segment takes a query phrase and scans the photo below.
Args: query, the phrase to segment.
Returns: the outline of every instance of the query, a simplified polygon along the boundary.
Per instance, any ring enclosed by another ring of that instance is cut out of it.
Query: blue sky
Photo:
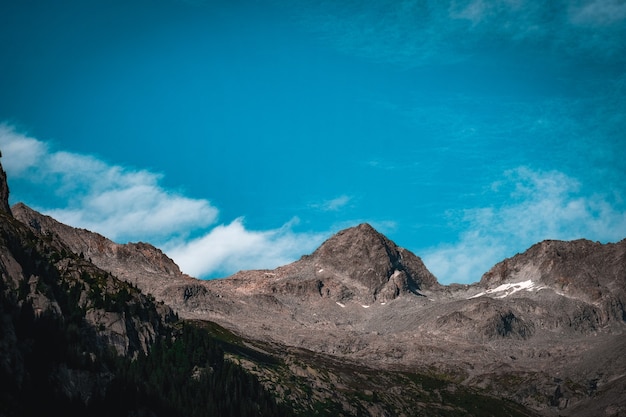
[[[475,281],[495,263],[544,239],[590,239],[610,243],[626,236],[626,1],[594,0],[538,2],[519,0],[416,1],[204,1],[163,0],[91,1],[65,0],[0,3],[0,148],[11,186],[11,204],[21,201],[68,224],[99,232],[119,242],[148,241],[164,249],[189,275],[205,278],[222,277],[241,269],[276,267],[311,252],[335,231],[367,221],[402,246],[418,254],[442,283]]]

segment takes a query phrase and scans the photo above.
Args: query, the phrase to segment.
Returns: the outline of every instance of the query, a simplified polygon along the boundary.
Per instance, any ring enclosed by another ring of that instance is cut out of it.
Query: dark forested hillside
[[[150,410],[154,415],[190,417],[213,416],[288,416],[289,412],[276,404],[273,397],[267,393],[255,378],[230,361],[225,360],[223,351],[212,337],[204,330],[189,324],[182,324],[172,336],[156,343],[148,355],[142,355],[134,361],[118,357],[115,367],[116,374],[102,403],[102,407],[108,415],[119,415],[130,410],[145,411]]]

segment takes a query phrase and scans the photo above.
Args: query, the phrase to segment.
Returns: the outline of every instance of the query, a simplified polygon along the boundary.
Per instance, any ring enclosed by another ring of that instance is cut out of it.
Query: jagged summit
[[[311,301],[332,300],[342,305],[349,303],[360,305],[369,305],[375,302],[384,303],[405,295],[423,295],[423,291],[432,291],[441,288],[434,275],[427,270],[420,258],[409,251],[398,246],[368,224],[360,225],[343,230],[332,236],[310,255],[303,256],[300,260],[273,270],[251,271],[241,271],[231,277],[215,281],[206,281],[205,286],[212,288],[234,288],[241,293]]]
[[[11,215],[11,210],[9,204],[9,189],[7,181],[7,177],[5,172],[0,162],[0,211],[3,211]],[[0,159],[2,156],[1,151],[0,153]]]
[[[398,246],[366,222],[357,226],[340,231],[322,244],[311,256],[319,267],[332,270],[348,277],[366,286],[375,297],[389,284],[390,280],[394,281],[396,296],[405,291],[417,291],[421,289],[433,289],[439,285],[435,276],[427,270],[420,258],[411,252]]]
[[[325,241],[311,256],[334,256],[337,254],[344,254],[348,252],[352,253],[356,251],[360,252],[367,251],[369,247],[377,246],[381,243],[386,246],[393,245],[386,237],[377,231],[369,223],[363,223],[356,226],[345,229],[340,231]]]
[[[378,290],[389,281],[390,277],[398,273],[403,273],[407,275],[407,283],[412,290],[431,288],[439,285],[434,275],[427,270],[420,258],[407,249],[401,248],[367,223],[362,224],[340,231],[325,242],[310,256],[320,264],[329,267],[348,275],[352,278],[363,283],[372,289]]]

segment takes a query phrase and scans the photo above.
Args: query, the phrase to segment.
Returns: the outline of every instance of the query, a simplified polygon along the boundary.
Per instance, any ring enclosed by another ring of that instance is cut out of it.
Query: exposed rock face
[[[439,287],[437,280],[424,265],[420,258],[404,248],[399,247],[374,229],[368,224],[361,225],[341,231],[329,239],[316,250],[307,261],[314,263],[318,270],[328,271],[325,275],[332,274],[344,277],[348,280],[365,287],[368,293],[363,296],[368,296],[373,301],[380,299],[391,300],[404,293],[411,292],[417,293],[421,288],[431,290]]]
[[[614,244],[603,244],[582,239],[569,242],[548,240],[534,245],[525,252],[503,261],[496,265],[482,277],[480,284],[485,287],[494,287],[507,282],[517,282],[529,280],[549,286],[566,294],[585,299],[592,302],[596,302],[609,294],[623,294],[626,290],[626,274],[624,274],[624,265],[626,265],[626,241]]]
[[[196,281],[183,274],[175,263],[160,250],[149,244],[141,242],[137,243],[118,244],[99,234],[83,229],[74,228],[63,224],[50,217],[37,212],[22,203],[18,203],[12,208],[15,218],[31,228],[35,233],[55,239],[66,244],[71,251],[84,257],[95,265],[117,277],[141,288],[144,293],[151,294],[160,299],[164,299],[170,285],[174,283]]]
[[[166,305],[156,306],[151,300],[129,285],[120,281],[77,254],[66,243],[72,239],[61,239],[53,233],[58,230],[66,232],[68,236],[80,236],[80,232],[37,213],[22,205],[17,206],[17,211],[28,224],[30,229],[14,218],[8,208],[8,189],[4,172],[0,165],[0,209],[0,234],[0,264],[2,299],[6,301],[5,310],[22,309],[26,303],[36,316],[46,315],[64,322],[70,319],[76,321],[75,325],[84,330],[84,335],[91,335],[92,339],[89,343],[97,350],[107,350],[113,348],[123,355],[133,355],[141,352],[146,353],[149,345],[154,342],[164,322],[174,319],[173,312]],[[127,310],[143,314],[136,316],[126,315]]]
[[[10,214],[11,212],[8,199],[9,199],[9,189],[6,174],[1,165],[0,166],[0,211],[2,211]],[[2,156],[0,152],[0,158]]]
[[[14,218],[9,210],[0,210],[0,368],[1,384],[10,383],[16,385],[11,389],[18,389],[24,381],[37,385],[32,379],[49,381],[66,398],[87,400],[97,387],[104,387],[112,377],[105,371],[92,369],[85,365],[97,357],[102,358],[112,350],[129,358],[148,351],[149,347],[163,334],[167,323],[176,319],[171,309],[163,304],[158,304],[135,288],[117,279],[71,251],[58,237],[36,233]],[[0,193],[3,199],[0,205],[8,207],[6,182],[0,166]],[[29,355],[44,355],[41,361],[52,369],[32,369],[33,358],[27,359]]]
[[[2,275],[2,285],[8,297],[21,307],[25,303],[30,304],[35,315],[47,314],[63,321],[68,314],[91,335],[94,348],[103,351],[113,347],[119,354],[132,356],[138,353],[147,353],[148,346],[153,343],[164,322],[175,319],[170,307],[156,305],[137,289],[119,280],[73,253],[65,246],[54,241],[40,238],[17,221],[2,214],[0,218],[0,271]],[[126,312],[141,312],[148,319],[142,320]]]
[[[531,285],[537,288],[548,288],[564,296],[586,302],[585,306],[580,308],[579,314],[574,318],[579,326],[588,325],[592,327],[601,327],[609,321],[623,321],[626,317],[626,240],[613,244],[603,244],[582,239],[569,242],[548,240],[534,245],[525,252],[500,262],[482,277],[479,286],[490,289],[502,288],[508,284],[514,286],[502,292],[515,290],[514,285]]]

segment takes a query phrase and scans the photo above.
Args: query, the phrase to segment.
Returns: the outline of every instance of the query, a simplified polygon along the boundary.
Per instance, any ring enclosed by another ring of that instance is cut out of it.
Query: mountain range
[[[72,309],[57,300],[80,284],[82,290],[72,293],[82,312],[78,324],[94,348],[83,353],[95,355],[111,346],[116,354],[137,361],[151,350],[166,328],[192,324],[222,344],[226,360],[257,380],[279,406],[285,406],[295,415],[481,415],[626,416],[626,240],[605,244],[586,240],[564,241],[546,240],[493,266],[475,285],[441,285],[416,254],[400,247],[366,223],[341,231],[294,263],[271,270],[241,271],[227,278],[204,281],[185,275],[169,257],[149,243],[118,244],[94,232],[65,225],[20,203],[9,208],[5,173],[0,169],[0,199],[4,237],[1,256],[4,298],[17,310],[27,301],[39,315],[51,310],[62,316]],[[96,285],[105,300],[116,300],[121,313],[92,300]],[[4,331],[4,351],[19,363],[20,350],[11,346]],[[3,371],[17,381],[26,376],[4,360]],[[98,383],[83,384],[93,391]],[[78,393],[65,389],[70,397]],[[87,403],[90,395],[80,397]]]

